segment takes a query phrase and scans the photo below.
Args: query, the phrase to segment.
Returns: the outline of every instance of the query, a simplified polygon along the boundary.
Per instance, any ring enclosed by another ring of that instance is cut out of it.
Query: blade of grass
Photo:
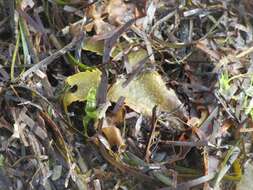
[[[15,64],[18,52],[20,40],[20,33],[19,31],[17,38],[15,47],[14,52],[12,57],[11,68],[10,74],[11,76],[11,81],[13,82],[15,78],[14,73]]]
[[[19,13],[20,15],[20,25],[22,25],[23,32],[27,45],[29,52],[31,56],[31,58],[33,62],[33,63],[37,63],[39,62],[39,58],[36,51],[35,50],[35,49],[32,42],[31,37],[29,30],[28,25],[24,17],[21,16],[23,15]]]
[[[22,48],[24,56],[23,64],[25,65],[27,64],[31,64],[31,59],[28,48],[27,42],[25,38],[24,29],[24,25],[20,22],[19,21],[19,25],[21,37]]]
[[[240,143],[238,142],[237,141],[236,145],[231,147],[228,151],[222,163],[221,162],[220,170],[217,174],[214,182],[214,189],[217,189],[220,182],[228,171],[232,165],[239,155],[240,154],[240,150],[238,146],[236,146]]]

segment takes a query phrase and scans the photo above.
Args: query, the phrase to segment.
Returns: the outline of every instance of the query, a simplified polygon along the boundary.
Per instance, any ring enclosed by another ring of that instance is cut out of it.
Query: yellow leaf
[[[126,79],[119,79],[112,87],[108,92],[108,96],[110,100],[116,102],[121,96],[125,97],[125,104],[137,112],[141,113],[145,115],[152,115],[152,110],[155,105],[157,105],[164,111],[170,112],[173,111],[182,105],[182,104],[172,89],[169,90],[166,86],[160,75],[156,71],[147,72],[142,74],[132,81],[124,88],[122,85]]]
[[[138,63],[144,59],[148,56],[148,54],[146,50],[141,48],[136,51],[132,51],[127,55],[128,59],[128,64],[130,65],[126,65],[127,72],[130,73],[135,69],[138,67]]]
[[[66,82],[66,84],[70,86],[70,89],[66,92],[65,93],[63,97],[63,104],[65,112],[67,111],[67,107],[73,102],[78,101],[85,101],[87,97],[87,95],[89,91],[92,87],[97,88],[99,84],[101,76],[101,72],[97,69],[93,69],[95,70],[89,71],[81,72],[73,75],[67,78],[65,82]]]
[[[104,47],[104,42],[103,40],[97,41],[91,39],[87,39],[87,41],[85,41],[83,48],[84,50],[93,52],[98,54],[99,55],[103,55]]]
[[[95,53],[98,55],[102,56],[104,51],[104,40],[97,40],[90,38],[88,38],[85,42],[83,48],[83,50],[90,51]],[[136,51],[133,51],[133,50],[127,55],[130,66],[135,67],[137,63],[147,57],[148,55],[147,51],[144,49],[141,48]],[[114,49],[112,51],[111,55],[113,58],[124,49],[126,49],[128,46],[129,45],[123,42],[121,42],[116,44]]]

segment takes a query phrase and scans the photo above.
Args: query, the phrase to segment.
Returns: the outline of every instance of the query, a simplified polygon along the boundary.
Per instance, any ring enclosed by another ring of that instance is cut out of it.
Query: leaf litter
[[[252,175],[252,133],[253,129],[252,56],[253,51],[252,44],[252,2],[248,0],[234,1],[199,1],[149,0],[129,1],[117,0],[95,1],[63,0],[51,1],[22,0],[18,1],[3,1],[0,5],[0,131],[0,189],[125,189],[205,189],[234,189],[239,190],[248,189]]]

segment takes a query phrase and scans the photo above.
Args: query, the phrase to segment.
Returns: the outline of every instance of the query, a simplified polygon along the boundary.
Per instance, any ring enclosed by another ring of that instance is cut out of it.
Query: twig
[[[125,88],[135,77],[141,73],[142,69],[143,69],[146,62],[150,56],[147,56],[138,63],[138,67],[133,71],[129,74],[127,80],[123,82],[122,87]]]
[[[248,55],[252,53],[253,51],[253,47],[251,47],[247,49],[236,55],[235,57],[239,59]]]
[[[150,149],[153,143],[154,135],[155,137],[155,132],[157,124],[157,115],[156,117],[157,106],[155,106],[152,111],[153,112],[152,114],[151,127],[151,131],[149,136],[149,140],[147,145],[146,148],[146,149],[145,159],[148,163],[151,155]]]
[[[161,19],[157,21],[154,25],[151,30],[151,33],[153,33],[156,28],[161,24],[165,22],[174,16],[177,12],[177,10],[175,10],[171,12],[167,15]]]
[[[78,40],[79,39],[74,38],[69,44],[64,47],[48,57],[44,59],[29,69],[23,73],[19,79],[19,80],[24,81],[28,79],[31,75],[33,73],[42,68],[47,66],[51,63],[57,58],[63,55],[71,49],[72,49]]]
[[[184,146],[193,147],[197,147],[208,146],[208,142],[204,140],[202,141],[193,142],[181,141],[166,141],[162,140],[158,143],[166,144],[174,146]]]

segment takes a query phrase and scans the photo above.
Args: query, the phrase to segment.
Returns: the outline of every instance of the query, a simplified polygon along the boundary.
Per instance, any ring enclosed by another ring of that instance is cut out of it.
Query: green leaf
[[[229,79],[228,72],[224,72],[224,74],[223,72],[219,81],[220,86],[220,90],[225,91],[229,89],[230,87],[229,82],[230,80]]]
[[[72,56],[71,53],[67,53],[68,59],[72,65],[77,66],[79,67],[81,71],[85,71],[89,69],[93,69],[92,68],[82,63],[75,59],[76,58]]]

